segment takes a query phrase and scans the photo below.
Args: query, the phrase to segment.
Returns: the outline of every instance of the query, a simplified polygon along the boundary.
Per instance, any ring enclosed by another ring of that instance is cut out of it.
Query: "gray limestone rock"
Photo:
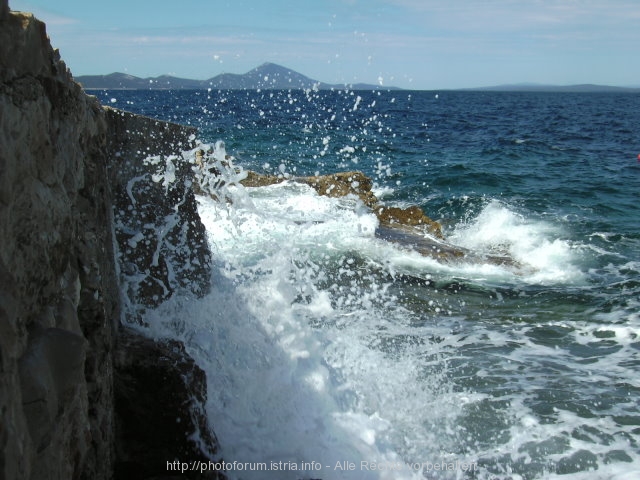
[[[151,152],[157,147],[177,147],[169,132],[184,138],[185,129],[126,114],[106,113],[96,99],[85,94],[50,45],[44,24],[29,14],[9,11],[7,0],[0,4],[0,433],[0,478],[8,480],[76,479],[111,480],[115,461],[114,353],[117,343],[117,332],[123,316],[116,250],[123,251],[130,243],[121,234],[115,234],[111,183],[118,196],[138,171],[138,158],[117,156],[132,147]],[[157,189],[151,181],[151,196],[136,206],[145,215],[134,218],[132,227],[155,211],[158,226],[173,211],[174,229],[163,236],[157,256],[147,254],[135,267],[143,269],[153,264],[170,265],[177,273],[175,283],[158,274],[170,292],[183,287],[201,295],[209,287],[209,253],[188,180],[187,166],[180,166],[177,188]],[[129,166],[119,173],[107,169],[110,161]],[[144,304],[158,304],[144,298],[145,292],[134,299]],[[150,229],[149,241],[159,236]],[[168,154],[159,148],[158,154]]]

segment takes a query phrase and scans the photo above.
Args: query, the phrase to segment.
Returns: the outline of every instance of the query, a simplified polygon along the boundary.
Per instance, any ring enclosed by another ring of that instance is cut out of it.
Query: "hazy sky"
[[[181,0],[115,0],[94,2],[86,0],[8,0],[12,9],[33,12],[46,23],[49,35],[74,75],[105,74],[117,71],[143,77],[166,74],[203,80],[223,72],[243,73],[265,62],[275,62],[326,83],[364,82],[418,89],[443,89],[527,82],[562,84],[593,83],[626,86],[640,86],[640,0]]]

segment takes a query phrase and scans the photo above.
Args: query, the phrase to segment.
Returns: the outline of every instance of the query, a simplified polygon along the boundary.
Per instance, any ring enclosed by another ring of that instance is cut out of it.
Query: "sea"
[[[197,197],[213,255],[212,291],[202,299],[179,295],[145,315],[148,336],[180,339],[208,376],[207,412],[221,446],[229,479],[637,479],[640,469],[640,93],[599,93],[377,90],[343,90],[184,90],[94,91],[103,104],[198,128],[199,145],[214,159],[232,156],[214,197]],[[446,244],[469,253],[454,260],[421,254],[408,243],[392,243],[376,235],[379,224],[373,212],[355,197],[329,198],[296,181],[294,177],[360,170],[372,179],[375,193],[382,204],[404,208],[415,205],[441,224]],[[246,189],[237,182],[247,170],[283,177],[282,184]],[[194,151],[176,152],[193,164]]]

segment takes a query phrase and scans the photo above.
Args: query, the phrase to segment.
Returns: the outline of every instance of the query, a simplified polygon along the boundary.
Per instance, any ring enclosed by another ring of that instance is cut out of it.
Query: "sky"
[[[115,0],[94,2],[86,0],[9,0],[10,9],[31,12],[46,23],[53,47],[58,48],[74,76],[120,72],[142,77],[153,77],[165,74],[203,80],[221,73],[244,73],[266,62],[277,63],[319,81],[338,84],[362,82],[413,89],[451,89],[522,83],[565,85],[589,83],[622,86],[640,86],[640,0],[180,0]]]

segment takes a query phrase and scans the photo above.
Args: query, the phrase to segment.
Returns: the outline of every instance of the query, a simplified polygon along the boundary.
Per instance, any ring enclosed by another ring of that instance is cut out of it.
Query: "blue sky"
[[[52,42],[75,75],[105,74],[117,71],[143,77],[167,74],[203,80],[224,72],[241,74],[267,61],[281,64],[315,79],[330,83],[364,82],[418,89],[460,88],[526,82],[557,84],[593,83],[626,86],[640,86],[640,0],[196,0],[116,0],[97,2],[82,0],[9,0],[10,9],[33,12],[46,23]]]

